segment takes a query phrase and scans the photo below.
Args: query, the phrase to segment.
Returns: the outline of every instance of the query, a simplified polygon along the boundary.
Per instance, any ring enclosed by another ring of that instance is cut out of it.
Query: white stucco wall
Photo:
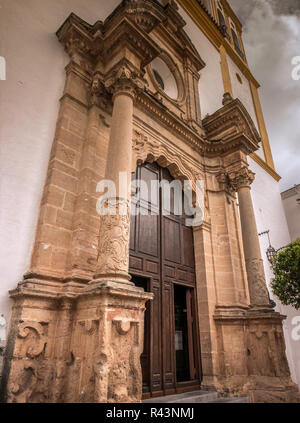
[[[228,63],[231,80],[233,93],[233,98],[239,98],[246,108],[250,115],[258,131],[259,129],[255,110],[249,82],[248,80],[239,69],[232,59],[227,55],[227,59]],[[261,144],[260,147],[256,154],[260,156],[265,161],[265,155]],[[242,81],[242,84],[238,81],[237,74],[239,75]]]
[[[250,168],[256,173],[256,177],[252,187],[252,196],[256,218],[259,233],[270,230],[270,239],[272,245],[276,250],[286,245],[291,241],[281,198],[279,184],[253,160],[249,157]],[[265,271],[270,294],[271,298],[276,302],[277,306],[276,311],[288,317],[284,322],[284,328],[288,359],[293,380],[300,386],[300,340],[294,340],[292,336],[292,331],[296,328],[296,324],[293,324],[293,320],[296,316],[300,316],[300,312],[291,307],[283,306],[277,298],[275,298],[270,288],[270,282],[273,277],[271,267],[266,256],[266,251],[269,245],[267,234],[260,237],[261,250],[264,263]]]
[[[220,61],[220,55],[217,50],[200,30],[198,26],[193,21],[180,6],[179,9],[180,13],[187,24],[184,28],[202,58],[206,64],[205,68],[201,70],[200,75],[201,75],[199,85],[200,98],[201,114],[203,119],[208,114],[212,114],[222,106],[222,102],[224,91]]]
[[[0,313],[9,322],[11,304],[7,292],[14,288],[23,275],[28,270],[43,187],[58,113],[59,101],[63,91],[65,76],[64,68],[68,61],[68,57],[54,34],[71,12],[73,12],[89,23],[105,19],[118,4],[120,0],[13,0],[0,0],[0,56],[5,57],[7,66],[7,81],[0,81],[0,247]]]

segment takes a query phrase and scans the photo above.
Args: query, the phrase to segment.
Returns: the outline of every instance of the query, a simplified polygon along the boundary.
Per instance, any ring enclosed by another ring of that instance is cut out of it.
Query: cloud
[[[244,24],[244,41],[250,68],[256,78],[261,84],[260,95],[270,139],[271,146],[277,171],[282,176],[281,187],[283,191],[300,182],[300,81],[294,81],[291,75],[293,67],[291,63],[292,58],[300,55],[300,0],[250,0],[246,2],[239,0],[230,0],[230,4]]]

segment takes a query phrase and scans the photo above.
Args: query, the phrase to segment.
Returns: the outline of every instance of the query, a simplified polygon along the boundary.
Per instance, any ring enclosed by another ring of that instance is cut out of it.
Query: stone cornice
[[[213,114],[205,118],[202,122],[207,135],[206,150],[208,154],[212,155],[222,154],[239,149],[248,155],[259,149],[259,143],[261,140],[254,124],[249,114],[239,99],[233,100],[228,93],[224,95],[223,105],[225,105]]]
[[[83,56],[95,63],[100,57],[102,61],[106,61],[114,55],[116,51],[125,47],[137,56],[141,61],[141,66],[144,67],[154,59],[160,52],[160,48],[148,35],[143,29],[138,27],[126,14],[125,11],[117,19],[111,20],[104,23],[98,21],[93,25],[88,24],[73,13],[68,18],[57,32],[57,36],[60,42],[64,45],[67,52],[74,61],[77,55]]]
[[[144,91],[139,93],[136,98],[136,106],[147,111],[149,113],[157,120],[167,127],[171,132],[175,132],[179,136],[185,139],[188,144],[199,153],[204,153],[205,149],[204,133],[197,132],[197,130],[190,126],[181,119],[174,114],[169,111],[160,101],[153,98],[149,93]]]

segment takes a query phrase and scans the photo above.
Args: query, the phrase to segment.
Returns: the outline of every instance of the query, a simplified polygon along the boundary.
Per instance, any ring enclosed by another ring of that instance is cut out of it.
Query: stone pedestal
[[[74,289],[66,295],[62,294],[61,299],[46,292],[30,295],[25,288],[14,293],[15,302],[11,324],[10,336],[7,345],[7,359],[3,374],[3,401],[14,403],[58,402],[140,402],[142,393],[142,380],[140,358],[143,348],[145,303],[152,299],[153,295],[133,286],[127,287],[106,281],[100,286],[87,286],[85,290],[79,293]]]
[[[226,396],[248,396],[250,402],[300,402],[298,386],[292,382],[285,352],[285,345],[282,324],[284,317],[277,313],[273,312],[264,313],[260,311],[246,310],[238,314],[234,311],[216,310],[215,319],[219,342],[220,377],[216,378],[215,385],[219,393]]]
[[[74,358],[69,368],[69,381],[71,381],[68,396],[68,402],[140,402],[142,394],[142,379],[140,357],[143,350],[144,328],[144,318],[145,302],[153,298],[153,294],[146,294],[140,289],[133,287],[128,289],[106,281],[102,286],[92,287],[83,294],[78,301],[76,315],[74,322],[71,349]]]

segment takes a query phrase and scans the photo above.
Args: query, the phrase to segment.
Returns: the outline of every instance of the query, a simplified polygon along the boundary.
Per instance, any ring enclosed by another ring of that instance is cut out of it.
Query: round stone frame
[[[162,88],[157,81],[155,77],[154,73],[152,69],[151,62],[146,68],[146,69],[150,77],[152,84],[161,95],[177,106],[182,106],[186,99],[186,91],[184,85],[184,80],[178,66],[168,53],[164,51],[160,54],[159,58],[164,61],[170,70],[173,75],[177,85],[178,94],[176,99],[171,98]]]

